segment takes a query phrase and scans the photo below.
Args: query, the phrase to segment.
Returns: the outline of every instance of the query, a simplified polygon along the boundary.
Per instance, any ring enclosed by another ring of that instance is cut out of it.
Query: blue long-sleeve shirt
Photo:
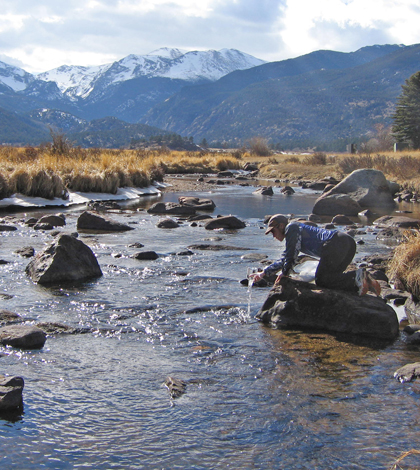
[[[281,270],[284,275],[287,275],[296,263],[300,252],[318,258],[321,256],[321,250],[324,243],[332,238],[338,231],[324,229],[296,222],[292,222],[287,225],[285,231],[285,236],[286,246],[281,258],[264,269],[264,275],[269,276],[276,273]]]

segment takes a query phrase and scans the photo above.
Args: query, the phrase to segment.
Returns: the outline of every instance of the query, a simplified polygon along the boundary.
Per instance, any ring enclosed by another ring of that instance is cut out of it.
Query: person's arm
[[[294,265],[298,255],[300,251],[301,243],[301,233],[299,224],[293,223],[295,224],[290,224],[286,227],[285,236],[286,246],[284,251],[280,260],[276,261],[267,267],[263,270],[264,276],[268,276],[276,273],[281,270],[282,271],[282,275],[287,276]]]

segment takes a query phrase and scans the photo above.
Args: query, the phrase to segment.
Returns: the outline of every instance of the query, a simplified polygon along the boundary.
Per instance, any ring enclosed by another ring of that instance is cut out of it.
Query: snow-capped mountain
[[[85,99],[93,89],[95,82],[112,64],[107,64],[107,65],[87,67],[85,66],[70,66],[64,65],[52,70],[37,75],[37,79],[48,82],[55,82],[62,93],[72,98],[80,97]]]
[[[131,123],[136,123],[154,106],[164,101],[185,86],[212,82],[233,71],[247,69],[264,63],[264,61],[233,49],[223,49],[219,51],[196,51],[190,52],[173,48],[162,48],[145,55],[130,55],[116,62],[93,67],[64,65],[55,69],[36,75],[32,75],[19,68],[0,62],[0,106],[12,111],[25,112],[42,108],[61,110],[87,120],[96,119],[108,116],[113,116]]]
[[[9,88],[15,92],[24,90],[28,85],[34,81],[34,76],[26,72],[22,69],[14,66],[9,65],[3,62],[0,62],[0,84],[2,84]]]
[[[234,49],[223,49],[219,51],[192,51],[188,52],[178,49],[162,48],[145,55],[136,55],[132,54],[111,64],[93,67],[71,66],[63,66],[37,75],[37,79],[45,81],[51,81],[55,82],[63,94],[73,99],[81,98],[85,99],[98,87],[103,88],[140,77],[155,78],[159,77],[186,81],[192,83],[202,81],[214,81],[235,70],[242,70],[263,64],[264,61]]]

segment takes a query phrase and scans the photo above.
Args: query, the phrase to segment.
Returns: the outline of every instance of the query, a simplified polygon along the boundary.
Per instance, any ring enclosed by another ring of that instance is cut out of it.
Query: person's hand
[[[282,278],[285,277],[282,273],[278,275],[274,283],[274,287],[278,286],[279,285]]]
[[[250,281],[251,279],[253,283],[255,283],[261,280],[264,276],[264,272],[263,271],[261,272],[253,273],[249,275]]]

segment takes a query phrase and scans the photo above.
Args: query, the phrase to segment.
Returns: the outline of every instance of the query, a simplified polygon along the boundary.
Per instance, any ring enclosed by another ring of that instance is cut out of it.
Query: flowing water
[[[418,359],[418,349],[409,348],[401,337],[391,344],[377,344],[373,341],[348,342],[323,333],[270,330],[253,318],[268,294],[268,289],[248,288],[239,284],[249,269],[260,265],[246,255],[259,254],[274,260],[283,249],[278,242],[264,235],[263,216],[279,212],[303,215],[310,213],[315,196],[301,191],[292,196],[252,196],[252,188],[228,187],[198,196],[212,198],[217,206],[214,214],[235,214],[247,223],[245,230],[213,232],[184,223],[178,229],[156,229],[157,218],[143,210],[157,199],[141,201],[139,211],[132,205],[123,212],[109,215],[116,220],[130,224],[136,229],[122,234],[80,235],[81,239],[93,249],[103,270],[103,277],[80,285],[43,287],[33,284],[24,273],[28,260],[13,253],[19,247],[32,245],[38,252],[52,237],[21,225],[17,232],[2,232],[0,258],[12,262],[0,266],[0,296],[3,308],[13,311],[33,322],[58,322],[89,329],[85,334],[49,336],[43,350],[23,351],[1,346],[0,373],[25,377],[23,414],[0,417],[0,469],[206,469],[217,468],[252,469],[385,469],[403,452],[417,446],[419,435],[419,405],[420,387],[416,382],[401,385],[393,377],[394,370]],[[174,400],[163,385],[168,376],[186,382],[185,394]],[[157,261],[139,261],[129,256],[141,250],[128,246],[136,241],[159,254]],[[230,250],[212,251],[193,249],[193,255],[176,255],[197,242],[231,246]],[[367,233],[357,255],[388,250]],[[83,206],[66,211],[68,233],[73,231]],[[174,202],[179,195],[166,193],[161,200]]]

